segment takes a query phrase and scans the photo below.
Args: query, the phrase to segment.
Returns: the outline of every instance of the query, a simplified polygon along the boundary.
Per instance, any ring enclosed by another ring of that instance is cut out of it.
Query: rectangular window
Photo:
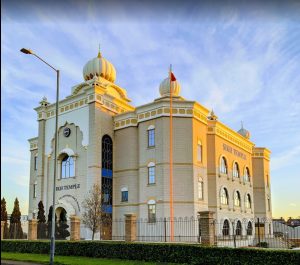
[[[121,201],[124,202],[128,202],[128,191],[122,191],[121,194]]]
[[[34,170],[37,170],[37,156],[35,156],[34,159]]]
[[[156,222],[156,204],[148,204],[148,221],[151,223]]]
[[[37,188],[37,184],[34,184],[33,187],[33,198],[36,198],[37,197],[37,193],[36,188]]]
[[[148,184],[155,184],[155,166],[150,166],[152,167],[148,167]]]
[[[197,146],[197,161],[200,161],[201,163],[202,159],[202,146],[203,145],[199,144]]]
[[[203,198],[203,182],[202,181],[198,181],[198,199],[202,200]]]
[[[148,147],[154,147],[155,145],[155,129],[152,129],[148,130]]]

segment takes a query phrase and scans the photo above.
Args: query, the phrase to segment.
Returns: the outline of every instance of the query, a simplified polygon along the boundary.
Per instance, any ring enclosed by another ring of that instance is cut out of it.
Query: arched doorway
[[[62,240],[66,239],[70,236],[67,211],[62,207],[57,207],[55,210],[55,238],[58,239]],[[52,206],[50,206],[48,216],[48,238],[51,238],[52,224]]]
[[[112,238],[112,195],[113,189],[112,191],[113,185],[113,145],[112,140],[109,135],[104,135],[102,139],[102,176],[101,181],[102,179],[101,188],[102,207],[101,230],[101,238],[106,240]]]

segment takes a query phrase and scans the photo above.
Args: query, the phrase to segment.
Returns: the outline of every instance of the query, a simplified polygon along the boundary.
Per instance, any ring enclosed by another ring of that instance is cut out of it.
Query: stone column
[[[201,231],[201,244],[211,246],[215,244],[215,232],[214,217],[213,219],[214,212],[210,211],[201,211],[203,212],[199,212],[200,217],[199,218],[199,224]]]
[[[4,237],[4,231],[5,221],[1,221],[1,241]]]
[[[33,219],[28,221],[28,240],[37,240],[37,219]]]
[[[136,240],[136,215],[134,214],[125,214],[125,241],[128,242],[132,242]]]
[[[70,233],[70,240],[80,240],[80,217],[78,216],[72,215],[74,216],[70,216],[70,226],[71,224]]]

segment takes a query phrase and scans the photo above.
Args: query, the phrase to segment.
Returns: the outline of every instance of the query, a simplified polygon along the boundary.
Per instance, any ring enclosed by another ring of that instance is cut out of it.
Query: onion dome
[[[242,122],[241,124],[241,128],[238,132],[239,134],[248,139],[250,138],[250,132],[248,130],[244,129],[243,124]]]
[[[162,97],[165,96],[170,96],[170,93],[172,93],[172,96],[179,96],[181,88],[181,87],[178,81],[174,78],[176,80],[172,81],[171,82],[171,90],[170,87],[170,76],[166,78],[161,82],[161,83],[159,87],[160,94]]]
[[[116,71],[113,65],[109,61],[102,57],[102,56],[99,50],[97,57],[90,60],[86,63],[83,69],[83,76],[85,81],[90,80],[94,78],[94,76],[101,77],[111,82],[114,82],[116,78]]]

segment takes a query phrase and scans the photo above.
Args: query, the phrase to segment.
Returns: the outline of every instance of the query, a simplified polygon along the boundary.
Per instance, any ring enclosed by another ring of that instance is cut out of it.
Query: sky
[[[209,109],[213,109],[221,121],[235,130],[240,130],[242,120],[245,127],[251,134],[251,140],[259,147],[266,147],[271,150],[271,174],[272,208],[274,217],[300,217],[300,26],[300,1],[266,1],[262,4],[254,1],[210,1],[150,1],[146,4],[142,1],[51,1],[26,1],[2,0],[1,11],[1,197],[6,197],[8,213],[11,213],[15,197],[19,198],[22,214],[28,214],[29,164],[30,155],[28,139],[37,136],[38,126],[34,109],[44,95],[53,104],[56,93],[56,73],[34,57],[18,52],[22,47],[29,48],[61,71],[60,88],[60,99],[70,95],[72,86],[83,82],[82,70],[85,63],[97,55],[100,43],[102,56],[114,64],[117,72],[116,83],[127,90],[128,95],[135,107],[152,101],[159,96],[159,83],[167,77],[169,65],[172,64],[174,74],[181,85],[181,94],[184,98],[197,101]]]

